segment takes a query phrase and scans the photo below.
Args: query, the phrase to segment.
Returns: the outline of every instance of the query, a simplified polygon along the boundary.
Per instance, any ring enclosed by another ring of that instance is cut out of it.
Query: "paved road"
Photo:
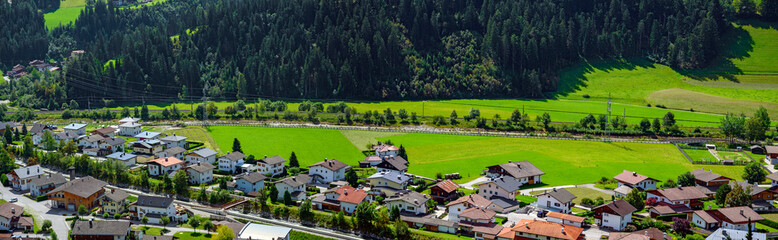
[[[69,228],[65,220],[71,213],[58,209],[50,209],[48,205],[50,201],[37,202],[22,195],[12,191],[10,187],[4,187],[0,182],[0,194],[2,195],[2,199],[9,200],[15,197],[19,200],[16,204],[33,209],[40,217],[40,221],[47,219],[52,221],[52,228],[59,239],[66,239],[68,234]],[[63,216],[62,214],[66,214],[67,216]]]
[[[461,185],[459,186],[467,189],[474,189],[473,186],[474,185],[478,183],[484,182],[488,180],[489,179],[485,176],[482,176]]]

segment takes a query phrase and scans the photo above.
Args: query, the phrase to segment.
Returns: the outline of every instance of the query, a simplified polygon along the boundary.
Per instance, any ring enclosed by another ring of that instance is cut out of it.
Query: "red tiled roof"
[[[148,163],[156,163],[158,164],[166,167],[171,166],[177,164],[183,163],[184,162],[175,157],[167,157],[165,158],[160,158],[149,161]]]
[[[613,178],[617,180],[629,184],[634,185],[639,183],[645,180],[651,179],[656,181],[656,180],[649,177],[638,174],[636,172],[632,172],[625,170],[623,170],[623,172]]]
[[[532,234],[544,236],[561,239],[575,240],[579,238],[583,230],[583,228],[543,221],[528,219],[523,219],[511,229],[515,232],[519,232]]]
[[[491,220],[497,214],[494,211],[482,208],[469,208],[459,213],[459,217],[472,219],[475,220]]]
[[[555,218],[564,220],[572,222],[584,222],[585,219],[586,218],[573,215],[566,214],[557,212],[550,211],[547,213],[547,217]]]
[[[339,194],[339,197],[335,200],[342,202],[346,202],[350,203],[357,204],[361,203],[367,196],[367,192],[361,189],[357,190],[349,185],[345,185],[335,190],[335,193]]]
[[[472,205],[480,207],[485,208],[489,207],[493,203],[489,200],[477,194],[472,194],[470,195],[461,197],[456,200],[453,201],[446,205],[447,207],[450,206],[466,202]]]
[[[449,193],[452,192],[456,191],[459,187],[459,185],[454,182],[450,180],[444,180],[446,181],[439,182],[432,187],[438,187],[445,192]]]

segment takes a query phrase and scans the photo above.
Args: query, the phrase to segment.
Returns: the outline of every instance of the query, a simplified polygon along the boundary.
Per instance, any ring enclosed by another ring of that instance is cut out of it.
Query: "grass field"
[[[490,137],[413,133],[381,137],[379,133],[375,133],[377,140],[385,141],[390,140],[397,145],[403,145],[407,150],[409,158],[409,172],[433,178],[437,173],[449,173],[458,172],[464,178],[456,181],[460,183],[472,180],[480,176],[486,166],[514,161],[529,160],[547,174],[543,176],[543,182],[551,186],[560,185],[592,183],[604,176],[609,178],[625,170],[635,171],[660,180],[675,179],[679,174],[701,167],[689,163],[672,144],[614,143],[583,141]],[[350,135],[361,142],[367,142],[366,137],[374,133],[358,131],[353,132],[324,129],[278,128],[213,126],[208,130],[224,153],[231,148],[234,136],[240,139],[245,154],[253,154],[257,157],[279,155],[287,159],[291,152],[295,151],[302,167],[327,158],[340,160],[352,166],[364,158],[360,151],[363,147],[351,142],[345,135]],[[740,180],[743,166],[704,165],[705,169],[712,168],[714,172]]]
[[[768,213],[766,214],[760,214],[760,216],[765,217],[763,218],[768,219],[774,221],[778,221],[778,213]]]
[[[220,148],[214,139],[203,127],[195,126],[191,126],[183,128],[175,129],[170,129],[163,132],[168,135],[174,134],[182,136],[188,137],[187,141],[193,141],[200,142],[204,143],[204,147],[206,147],[215,150],[213,151],[221,152]]]
[[[198,232],[190,232],[186,231],[182,232],[178,232],[172,235],[178,239],[185,240],[206,240],[211,239],[212,235],[212,234],[208,233]]]
[[[695,161],[714,162],[718,162],[718,161],[708,150],[690,149],[684,149],[684,152],[691,158]]]
[[[62,0],[60,3],[60,8],[50,12],[44,14],[45,25],[47,29],[51,30],[61,25],[66,25],[76,20],[86,5],[86,0]],[[150,3],[144,5],[152,5],[167,1],[168,0],[155,0]],[[142,5],[135,5],[128,6],[122,8],[137,8]]]
[[[774,68],[778,58],[778,33],[775,23],[766,23],[758,21],[748,21],[735,25],[736,29],[723,38],[721,57],[713,62],[710,67],[696,70],[677,71],[669,67],[638,59],[595,61],[583,63],[563,70],[560,74],[559,90],[551,96],[569,99],[584,99],[584,94],[589,95],[591,100],[605,101],[610,93],[614,101],[641,105],[650,104],[661,104],[671,108],[716,113],[739,112],[751,113],[760,106],[765,106],[775,120],[778,113],[778,71]]]

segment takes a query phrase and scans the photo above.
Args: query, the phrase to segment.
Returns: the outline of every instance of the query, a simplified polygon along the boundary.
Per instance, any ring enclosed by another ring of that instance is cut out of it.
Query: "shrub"
[[[594,205],[594,201],[592,199],[588,198],[584,198],[581,200],[581,204],[586,205]]]
[[[36,196],[36,201],[41,202],[39,201],[44,201],[48,199],[48,196],[46,195],[41,195],[37,197]]]
[[[585,94],[584,93],[582,97],[587,99],[591,97],[589,96],[591,95]]]

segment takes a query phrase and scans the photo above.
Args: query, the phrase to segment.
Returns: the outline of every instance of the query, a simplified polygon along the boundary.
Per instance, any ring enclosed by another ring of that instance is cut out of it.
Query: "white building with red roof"
[[[580,240],[584,239],[583,228],[552,222],[542,221],[543,220],[522,219],[512,227],[507,227],[503,229],[497,234],[496,239],[502,240],[517,239],[526,240],[537,239],[548,240],[546,239],[561,240]]]
[[[375,154],[381,158],[386,157],[392,157],[397,156],[397,154],[399,150],[399,148],[393,145],[383,144],[379,143],[378,145],[373,145],[373,149],[375,150]]]
[[[635,172],[632,172],[625,170],[621,173],[613,178],[618,181],[618,186],[627,186],[633,188],[637,188],[641,190],[655,190],[658,180],[639,174]]]
[[[147,162],[149,174],[152,176],[159,176],[163,174],[168,174],[172,172],[178,171],[184,167],[184,162],[174,157],[168,157],[164,158],[160,158],[152,160]]]

